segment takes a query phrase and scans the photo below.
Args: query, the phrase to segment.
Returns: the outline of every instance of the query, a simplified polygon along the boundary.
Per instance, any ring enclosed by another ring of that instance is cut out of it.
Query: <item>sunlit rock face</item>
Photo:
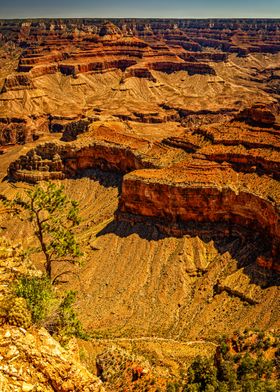
[[[84,321],[91,329],[120,331],[129,335],[131,330],[140,336],[145,335],[198,338],[236,329],[249,324],[253,327],[279,327],[279,294],[277,286],[279,268],[280,136],[280,73],[279,20],[114,20],[106,21],[90,19],[65,20],[0,21],[0,131],[1,175],[4,180],[34,183],[43,180],[62,181],[69,194],[79,200],[84,216],[80,229],[82,238],[89,238],[85,251],[90,260],[80,275],[87,295],[80,300]],[[1,192],[12,193],[9,182],[2,181]],[[16,228],[11,228],[12,235],[17,236]],[[80,290],[73,281],[74,288]]]
[[[139,221],[139,217],[145,218],[154,218],[160,230],[171,235],[181,236],[189,232],[193,224],[197,229],[208,223],[212,228],[223,223],[225,237],[238,227],[245,227],[255,234],[259,233],[260,237],[270,242],[271,252],[267,265],[280,272],[279,261],[280,230],[279,221],[279,204],[267,194],[267,181],[260,180],[254,175],[250,176],[233,171],[229,164],[212,164],[206,161],[198,162],[193,161],[192,165],[188,163],[179,169],[178,167],[154,170],[140,170],[132,172],[124,177],[120,202],[117,214],[118,218],[132,221]],[[259,260],[260,264],[265,265],[264,258]],[[276,187],[279,182],[273,181]]]

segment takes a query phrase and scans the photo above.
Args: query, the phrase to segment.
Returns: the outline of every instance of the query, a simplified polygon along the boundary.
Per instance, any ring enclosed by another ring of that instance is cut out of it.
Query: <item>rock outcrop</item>
[[[62,179],[80,174],[87,169],[97,168],[107,171],[115,171],[124,174],[118,212],[116,216],[118,220],[138,221],[151,221],[162,231],[169,235],[181,236],[206,224],[214,226],[223,225],[222,235],[229,235],[239,227],[244,228],[263,238],[268,250],[258,260],[259,264],[279,271],[280,234],[279,217],[280,173],[278,131],[277,126],[260,130],[240,122],[230,122],[221,127],[213,125],[174,137],[164,138],[157,142],[121,131],[111,125],[91,126],[77,137],[75,141],[43,144],[32,150],[10,165],[9,174],[13,179],[34,182],[39,180]]]
[[[170,113],[163,105],[178,109],[176,121],[181,122],[184,113],[185,126],[199,124],[202,117],[207,120],[205,114],[215,113],[221,117],[229,113],[240,113],[240,119],[250,118],[252,124],[272,125],[277,119],[278,82],[279,52],[278,21],[231,21],[217,20],[213,21],[165,20],[111,20],[107,22],[100,20],[65,20],[0,21],[0,32],[7,46],[0,50],[0,109],[2,118],[23,117],[32,120],[34,116],[43,117],[50,121],[49,130],[57,132],[65,130],[67,119],[79,120],[88,117],[113,115],[123,120],[143,122],[164,122],[171,121]],[[256,51],[261,60],[254,59]]]
[[[6,92],[12,90],[31,89],[35,88],[34,87],[31,77],[28,74],[24,73],[16,73],[18,74],[8,76],[4,81],[4,85],[1,92]]]
[[[271,125],[275,123],[276,122],[276,118],[272,111],[264,105],[262,104],[258,104],[260,105],[255,105],[242,111],[239,113],[239,117],[244,120],[253,122],[254,123],[264,125]]]
[[[269,263],[271,268],[280,271],[279,261],[280,243],[279,207],[279,193],[275,192],[274,200],[267,191],[268,181],[245,175],[239,174],[232,170],[229,165],[212,164],[203,161],[190,164],[186,163],[183,167],[155,170],[138,170],[126,175],[123,180],[121,198],[117,215],[118,219],[125,219],[139,221],[139,217],[146,218],[152,218],[159,229],[169,235],[181,235],[191,232],[193,226],[197,229],[205,224],[210,224],[214,227],[221,223],[226,225],[225,235],[229,235],[238,226],[245,227],[267,241],[270,249],[269,257],[275,261]],[[278,189],[278,184],[275,180],[275,185]]]
[[[38,330],[34,329],[26,330],[22,328],[5,325],[0,328],[0,383],[2,391],[16,391],[21,392],[42,391],[59,391],[63,392],[70,391],[81,391],[103,392],[105,391],[100,380],[87,371],[78,361],[73,353],[62,348],[58,342],[54,340],[44,328]]]
[[[5,117],[0,119],[0,146],[11,145],[24,144],[38,139],[42,134],[47,134],[49,129],[48,120],[42,117],[36,118],[30,118],[26,117],[20,118],[15,117],[13,118]]]
[[[81,391],[105,392],[101,381],[82,366],[79,360],[77,345],[73,339],[68,350],[64,349],[55,339],[50,336],[46,329],[28,325],[24,328],[13,325],[11,318],[5,316],[6,309],[11,313],[11,306],[13,295],[13,284],[18,276],[26,275],[33,276],[40,276],[41,272],[35,269],[34,265],[22,257],[22,249],[20,245],[12,244],[3,236],[0,240],[0,310],[1,314],[0,319],[0,381],[1,391],[16,391],[21,392],[44,391]],[[15,298],[20,301],[24,298]],[[1,213],[6,214],[2,209]]]
[[[106,126],[99,126],[90,139],[86,136],[71,144],[59,142],[43,144],[28,152],[26,156],[22,156],[10,165],[9,172],[12,177],[18,180],[22,180],[34,182],[45,179],[62,179],[66,177],[70,177],[84,170],[97,167],[104,170],[110,170],[122,173],[126,173],[134,170],[138,168],[149,167],[157,167],[154,155],[158,155],[159,163],[162,147],[154,147],[150,153],[149,141],[128,135],[121,134]]]

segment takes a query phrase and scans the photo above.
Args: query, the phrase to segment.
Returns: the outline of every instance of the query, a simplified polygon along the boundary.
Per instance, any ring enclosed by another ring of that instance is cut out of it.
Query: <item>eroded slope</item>
[[[119,336],[156,336],[181,339],[211,337],[246,326],[266,328],[279,327],[279,207],[280,201],[279,168],[279,46],[277,42],[278,21],[256,21],[256,27],[250,21],[218,22],[200,21],[152,21],[101,23],[97,21],[15,23],[14,36],[9,33],[8,22],[1,22],[5,39],[14,41],[24,48],[16,70],[5,76],[0,96],[2,144],[28,143],[23,147],[2,147],[3,177],[7,174],[10,180],[34,182],[48,179],[63,181],[69,194],[80,201],[84,220],[78,231],[87,255],[84,269],[68,283],[80,291],[79,308],[85,325],[102,335]],[[9,235],[24,236],[26,242],[32,242],[28,227],[14,228],[12,222],[7,222]],[[2,182],[0,191],[10,196],[17,192],[8,182]],[[42,143],[52,137],[57,140]]]

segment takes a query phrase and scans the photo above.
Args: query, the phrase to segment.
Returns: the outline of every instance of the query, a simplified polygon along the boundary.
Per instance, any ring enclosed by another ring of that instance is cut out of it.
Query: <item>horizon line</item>
[[[14,17],[0,18],[0,21],[7,20],[38,20],[43,19],[47,20],[54,19],[78,19],[76,20],[83,19],[93,20],[114,19],[120,20],[131,19],[135,19],[142,20],[140,19],[153,20],[214,20],[219,20],[223,19],[228,20],[280,20],[280,16],[278,17],[253,17],[255,16],[246,17],[242,16],[238,17],[230,17],[226,16],[218,17],[153,17],[135,17],[131,16],[127,17],[118,17],[110,16],[94,17],[82,16],[78,17],[68,16],[51,16],[43,17],[37,16],[35,17]]]

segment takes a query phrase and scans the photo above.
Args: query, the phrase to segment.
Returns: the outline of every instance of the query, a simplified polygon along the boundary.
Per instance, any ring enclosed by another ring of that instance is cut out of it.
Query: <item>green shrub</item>
[[[201,384],[195,383],[197,384],[189,384],[184,388],[184,392],[199,392],[203,389],[201,389]]]
[[[67,343],[71,336],[75,336],[86,340],[88,336],[84,331],[82,325],[77,316],[73,308],[76,296],[75,291],[68,291],[61,301],[52,283],[50,278],[46,276],[40,277],[21,276],[17,281],[14,288],[14,291],[17,296],[18,303],[25,303],[26,309],[29,313],[31,324],[31,318],[33,323],[42,325],[62,343]],[[13,310],[13,317],[12,319],[15,326],[24,321],[21,318],[16,325],[15,323],[15,314],[17,314],[17,310]]]
[[[180,390],[179,387],[180,389],[179,383],[175,382],[168,382],[166,386],[166,392],[176,392]]]
[[[223,356],[227,354],[229,350],[228,346],[226,342],[226,341],[223,340],[220,344],[220,349]]]
[[[253,378],[255,375],[255,364],[256,362],[247,352],[243,358],[242,358],[239,366],[237,371],[238,375],[238,379],[243,380],[245,380]]]
[[[231,392],[235,389],[230,389],[230,388],[226,382],[220,382],[218,383],[217,392]]]
[[[199,390],[203,391],[206,390],[206,386],[209,391],[214,388],[215,389],[217,385],[217,369],[214,365],[213,360],[201,357],[197,357],[193,362],[188,370],[188,380],[189,384],[197,384],[201,386]]]
[[[66,343],[72,335],[83,339],[88,339],[89,337],[84,331],[81,323],[78,318],[76,313],[73,307],[76,297],[76,291],[67,291],[66,295],[60,304],[57,311],[57,316],[54,323],[52,328],[53,328],[52,332],[58,339],[62,343]]]
[[[166,392],[176,392],[176,389],[174,385],[172,384],[174,383],[168,382],[166,388]]]
[[[235,370],[233,361],[221,361],[223,362],[219,363],[218,370],[218,377],[220,381],[224,382],[228,383],[227,384],[230,388],[230,390],[234,390],[236,387],[237,379],[236,372]]]
[[[55,296],[53,287],[50,279],[46,276],[41,277],[37,277],[21,276],[17,281],[15,288],[15,294],[19,297],[24,298],[31,313],[33,323],[39,323],[45,320],[49,314],[51,309],[54,302]]]

